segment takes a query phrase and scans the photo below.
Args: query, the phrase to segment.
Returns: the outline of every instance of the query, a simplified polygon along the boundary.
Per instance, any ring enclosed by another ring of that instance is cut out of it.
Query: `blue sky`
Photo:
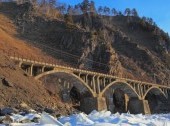
[[[96,6],[109,6],[111,8],[116,8],[118,10],[124,11],[126,7],[127,8],[136,8],[140,16],[144,16],[153,18],[153,19],[159,27],[163,29],[164,31],[169,33],[170,36],[170,0],[93,0],[96,4]],[[58,2],[65,3],[72,5],[82,2],[82,0],[58,0]]]

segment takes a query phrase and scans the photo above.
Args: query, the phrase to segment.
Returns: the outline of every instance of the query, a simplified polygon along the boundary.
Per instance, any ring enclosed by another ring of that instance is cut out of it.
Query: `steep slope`
[[[60,19],[50,19],[44,16],[40,16],[36,14],[33,6],[27,3],[22,5],[10,4],[3,4],[4,8],[1,9],[3,14],[7,15],[17,25],[17,29],[20,34],[17,36],[27,40],[31,43],[35,41],[40,45],[43,43],[51,48],[61,50],[68,53],[66,53],[42,49],[47,53],[58,59],[60,59],[66,63],[73,65],[71,66],[112,74],[117,76],[124,77],[157,83],[163,84],[167,85],[170,81],[169,77],[170,63],[169,46],[170,41],[167,35],[157,27],[156,27],[141,19],[137,17],[133,17],[119,16],[111,17],[88,14],[83,15],[73,16],[74,23],[67,23]],[[10,7],[8,6],[12,6],[13,10],[9,12],[6,11],[6,7]]]
[[[59,97],[55,95],[49,95],[49,93],[46,89],[42,83],[35,80],[31,77],[27,76],[27,74],[21,70],[18,66],[16,66],[14,62],[9,59],[6,55],[5,56],[1,50],[0,52],[0,108],[7,107],[7,106],[12,107],[20,108],[20,104],[23,103],[25,103],[32,108],[38,110],[42,110],[46,107],[55,109],[56,110],[60,113],[62,114],[66,114],[71,110],[69,106],[70,105],[64,105]]]
[[[18,37],[17,27],[15,26],[14,21],[9,18],[8,15],[4,15],[1,10],[2,9],[0,6],[0,108],[7,107],[7,106],[12,107],[20,108],[20,103],[25,103],[32,108],[38,110],[42,110],[47,107],[53,109],[57,111],[61,114],[67,114],[72,111],[71,110],[70,105],[66,104],[63,104],[61,98],[56,94],[52,94],[47,91],[47,89],[42,82],[37,81],[32,77],[29,76],[11,60],[9,58],[7,54],[12,55],[25,57],[23,58],[29,58],[39,60],[48,61],[52,60],[57,62],[59,61],[52,58],[52,57],[42,52],[42,50],[31,45],[25,40],[21,39],[23,38]],[[11,12],[10,7],[6,10],[10,12]],[[0,5],[1,7],[1,2]]]

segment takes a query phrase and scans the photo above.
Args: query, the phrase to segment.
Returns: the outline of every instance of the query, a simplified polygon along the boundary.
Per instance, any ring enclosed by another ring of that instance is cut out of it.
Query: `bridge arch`
[[[52,71],[48,71],[40,74],[36,76],[35,77],[36,80],[38,80],[43,77],[51,74],[60,73],[64,73],[70,75],[76,79],[80,82],[81,85],[82,83],[82,86],[85,86],[93,97],[96,97],[96,94],[88,84],[78,76],[72,72],[68,71],[58,70],[50,70]]]
[[[142,98],[143,99],[145,99],[148,93],[152,91],[156,94],[159,94],[157,93],[161,94],[166,98],[167,98],[166,94],[158,87],[157,86],[153,86],[149,88],[145,93]]]
[[[132,91],[130,92],[134,95],[133,96],[140,98],[138,99],[141,99],[141,95],[140,97],[139,95],[136,91],[130,84],[125,81],[119,80],[117,80],[109,84],[104,88],[100,94],[102,97],[106,91],[112,86],[116,86],[123,85],[130,90]],[[126,92],[127,91],[123,92],[126,93]]]

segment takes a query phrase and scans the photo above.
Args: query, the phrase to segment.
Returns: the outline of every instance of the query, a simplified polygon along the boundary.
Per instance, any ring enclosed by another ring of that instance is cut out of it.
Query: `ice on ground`
[[[46,113],[38,114],[32,114],[34,113],[26,114],[25,116],[14,114],[11,117],[15,123],[9,124],[12,126],[170,126],[170,114],[161,114],[147,115],[137,114],[135,115],[127,113],[119,114],[120,113],[111,114],[111,112],[109,111],[103,111],[99,112],[94,110],[88,115],[87,115],[84,113],[75,114],[65,117],[64,116],[59,118],[60,119],[55,118],[50,115]],[[39,123],[17,123],[23,120],[31,120],[35,118],[39,118]],[[2,124],[3,125],[0,124],[0,126],[6,126]]]
[[[24,116],[17,114],[13,114],[11,117],[11,118],[13,121],[14,122],[20,122],[24,120],[33,120],[35,118],[41,118],[41,115],[37,114],[29,113],[31,114],[27,114]]]
[[[64,124],[64,123],[68,122],[72,125],[70,126],[170,126],[170,114],[166,114],[150,115],[145,115],[139,114],[135,115],[126,113],[121,114],[117,113],[115,114],[111,114],[111,112],[107,111],[103,111],[99,112],[95,111],[93,111],[88,115],[87,115],[83,113],[73,115],[69,117],[62,117],[58,120],[61,122]],[[85,117],[85,120],[88,118],[88,121],[83,121],[85,122],[83,123],[82,124],[83,119],[79,117],[83,117],[81,116]]]
[[[40,118],[40,122],[38,123],[12,123],[11,126],[63,126],[63,124],[57,120],[57,119],[46,113],[42,113],[41,116],[37,114],[28,114],[23,117],[19,115],[18,116],[16,115],[11,116],[11,118],[12,118],[17,121],[21,121],[26,119],[31,120],[35,118],[36,116],[36,118]]]
[[[40,125],[49,124],[51,124],[59,126],[63,126],[63,124],[61,123],[55,118],[46,113],[42,113],[40,121]]]

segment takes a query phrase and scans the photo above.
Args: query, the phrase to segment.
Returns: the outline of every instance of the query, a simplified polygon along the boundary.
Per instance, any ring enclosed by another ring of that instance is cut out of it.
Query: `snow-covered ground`
[[[145,115],[139,114],[135,115],[127,113],[121,114],[117,113],[112,115],[110,111],[102,111],[100,112],[94,111],[87,115],[83,113],[75,114],[65,117],[64,116],[57,119],[51,116],[46,113],[38,114],[28,114],[24,116],[20,115],[13,114],[11,117],[14,123],[9,124],[12,126],[170,126],[170,114],[161,114],[149,115]],[[35,118],[38,118],[40,122],[36,123],[18,123],[16,122],[20,122],[24,120],[31,120]],[[4,126],[6,125],[0,124],[0,126]]]
[[[90,113],[92,114],[87,115],[82,113],[81,113],[77,115],[72,115],[68,117],[63,117],[59,119],[60,122],[64,124],[69,122],[72,126],[170,126],[170,114],[149,115],[145,115],[147,116],[140,114],[136,115],[130,114],[121,114],[117,113],[115,114],[111,114],[111,112],[107,111],[102,111],[100,112],[94,111]]]

